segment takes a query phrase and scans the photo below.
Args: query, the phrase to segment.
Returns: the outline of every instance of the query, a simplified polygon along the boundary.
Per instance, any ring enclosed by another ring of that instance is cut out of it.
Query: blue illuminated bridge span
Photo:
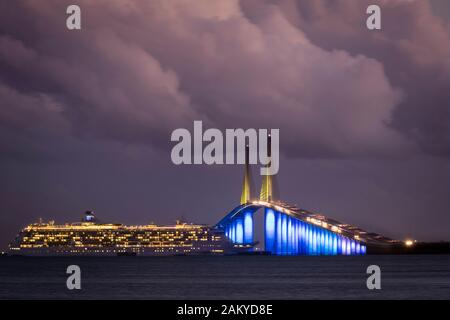
[[[215,227],[223,230],[226,235],[236,247],[251,250],[255,244],[254,235],[254,215],[260,208],[264,215],[264,250],[276,255],[365,255],[367,243],[389,242],[390,240],[379,235],[368,233],[360,229],[327,218],[323,216],[283,204],[261,201],[255,201],[238,206],[222,219]]]
[[[234,209],[218,222],[214,227],[223,231],[236,248],[243,251],[252,251],[256,243],[254,238],[254,215],[258,212],[263,212],[264,218],[264,251],[276,255],[366,255],[368,245],[389,245],[396,241],[374,233],[370,233],[361,229],[294,206],[275,200],[276,194],[276,185],[275,176],[264,175],[259,200],[251,200],[250,179],[250,170],[248,164],[246,165],[241,200],[241,204]]]

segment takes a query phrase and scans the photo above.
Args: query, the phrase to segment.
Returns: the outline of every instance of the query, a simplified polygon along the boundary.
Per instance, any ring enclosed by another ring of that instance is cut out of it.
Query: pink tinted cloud
[[[384,57],[353,48],[353,38],[361,41],[362,27],[351,24],[359,21],[356,9],[343,2],[336,14],[346,17],[340,20],[330,17],[333,6],[323,2],[283,2],[279,5],[268,2],[156,1],[79,1],[83,14],[83,30],[71,33],[65,29],[61,15],[64,11],[65,1],[49,1],[39,5],[25,1],[16,1],[9,9],[31,19],[30,31],[0,13],[4,25],[1,29],[0,60],[5,76],[1,78],[2,86],[28,97],[43,94],[57,102],[62,108],[60,114],[70,126],[72,135],[83,138],[150,144],[163,147],[168,145],[170,131],[182,126],[190,128],[193,120],[202,119],[210,126],[235,127],[281,128],[282,150],[291,156],[350,157],[404,154],[416,150],[417,140],[404,126],[397,125],[399,108],[409,98],[410,82],[398,82],[399,69],[391,79]],[[415,38],[395,47],[404,60],[423,68],[405,72],[427,72],[435,60],[417,52]],[[400,25],[416,25],[422,16],[415,11],[424,9],[404,5],[405,18],[396,21]],[[340,45],[330,49],[323,44],[331,32],[330,27],[341,32]],[[368,42],[389,43],[388,37],[380,40],[369,38]],[[15,104],[5,104],[10,113],[15,112]],[[300,11],[290,14],[286,8],[295,8]],[[421,109],[413,114],[419,121]],[[441,68],[444,80],[447,71]],[[426,37],[427,31],[419,38],[430,39]],[[18,54],[7,54],[15,49]]]

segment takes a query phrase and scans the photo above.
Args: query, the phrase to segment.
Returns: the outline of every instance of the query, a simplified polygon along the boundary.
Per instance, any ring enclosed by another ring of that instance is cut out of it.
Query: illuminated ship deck
[[[24,228],[10,245],[9,250],[11,255],[118,255],[122,254],[145,255],[221,254],[225,252],[231,245],[223,234],[204,225],[187,224],[185,223],[168,226],[147,225],[127,226],[120,224],[106,224],[98,223],[88,215],[83,222],[59,225],[52,223],[40,223],[32,224]]]

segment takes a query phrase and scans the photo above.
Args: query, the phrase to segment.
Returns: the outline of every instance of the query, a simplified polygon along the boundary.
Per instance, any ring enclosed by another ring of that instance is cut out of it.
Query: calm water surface
[[[240,256],[145,257],[112,257],[70,258],[4,257],[0,258],[0,299],[450,299],[450,255],[434,255],[424,256],[416,255],[411,256],[312,257]],[[66,287],[66,267],[72,264],[79,265],[82,271],[82,289],[70,291]],[[373,264],[380,266],[382,272],[381,281],[382,290],[368,290],[366,286],[366,267]]]

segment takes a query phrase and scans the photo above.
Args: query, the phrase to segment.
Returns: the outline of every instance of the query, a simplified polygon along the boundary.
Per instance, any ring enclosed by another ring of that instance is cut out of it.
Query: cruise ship
[[[107,224],[99,222],[92,211],[87,211],[81,222],[77,223],[58,225],[53,222],[44,223],[43,221],[26,226],[9,246],[9,255],[40,256],[102,256],[131,255],[182,255],[205,254],[226,254],[233,246],[226,236],[221,232],[204,225],[181,223],[177,221],[176,225],[164,226],[151,225],[128,226],[120,224]]]

